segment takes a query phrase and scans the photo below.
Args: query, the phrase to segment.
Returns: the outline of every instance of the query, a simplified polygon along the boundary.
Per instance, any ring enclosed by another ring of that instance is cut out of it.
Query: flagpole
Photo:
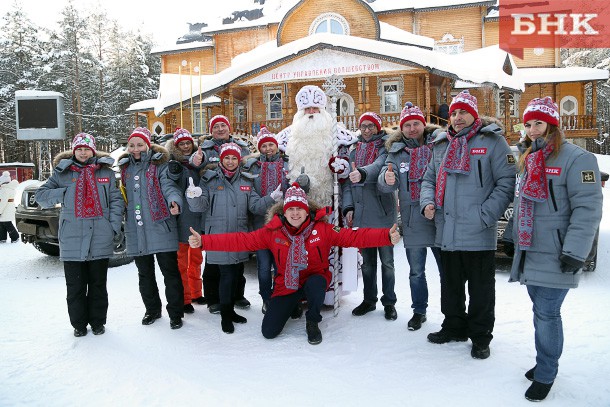
[[[183,128],[183,121],[182,102],[182,83],[181,72],[181,68],[183,67],[179,66],[179,97],[180,101],[179,105],[180,113],[180,127]]]
[[[202,86],[201,67],[201,63],[200,61],[198,65],[199,81],[199,90],[200,98],[199,102],[200,122],[200,133],[203,133],[203,124],[204,122],[202,112]]]

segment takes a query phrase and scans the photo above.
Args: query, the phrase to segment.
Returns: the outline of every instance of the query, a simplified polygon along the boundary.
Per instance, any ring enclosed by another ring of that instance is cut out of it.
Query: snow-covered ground
[[[325,312],[321,327],[324,339],[317,347],[307,344],[303,319],[289,322],[280,337],[266,341],[259,332],[262,318],[253,264],[248,264],[246,297],[254,304],[250,310],[239,312],[248,318],[248,324],[237,326],[233,336],[222,333],[219,317],[196,305],[196,313],[186,316],[183,329],[172,331],[166,314],[152,326],[141,326],[144,309],[138,290],[137,272],[134,263],[109,270],[108,285],[110,304],[105,335],[74,338],[65,306],[65,284],[61,261],[38,253],[30,244],[0,244],[0,406],[27,405],[64,406],[97,405],[311,406],[336,405],[340,406],[405,405],[438,406],[508,406],[531,405],[522,397],[529,384],[522,374],[535,364],[531,304],[524,286],[508,283],[508,264],[499,262],[496,277],[496,322],[489,360],[473,360],[470,355],[470,343],[430,344],[425,335],[439,329],[441,321],[438,274],[430,255],[428,261],[430,297],[428,320],[420,331],[408,332],[406,324],[411,315],[407,263],[401,242],[395,248],[396,282],[398,321],[385,321],[381,307],[363,317],[353,317],[350,312],[362,299],[361,289],[342,298],[340,315],[334,319],[332,311]],[[600,229],[598,271],[584,275],[579,288],[570,292],[563,306],[565,345],[556,382],[545,403],[556,406],[610,406],[610,276],[610,186],[605,186],[604,218]],[[610,173],[610,156],[599,157],[600,169]],[[156,277],[162,286],[161,274]]]

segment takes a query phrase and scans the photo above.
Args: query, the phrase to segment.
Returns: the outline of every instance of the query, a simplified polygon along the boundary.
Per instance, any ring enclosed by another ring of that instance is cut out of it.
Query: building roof
[[[228,85],[250,78],[260,73],[317,51],[328,49],[347,54],[354,54],[395,64],[404,65],[405,69],[421,68],[442,76],[519,91],[524,90],[524,83],[520,78],[510,56],[496,46],[457,55],[450,55],[410,45],[404,45],[358,37],[325,33],[308,36],[278,47],[275,41],[268,42],[233,59],[230,67],[214,75],[201,75],[201,89],[199,76],[193,76],[193,92],[197,95],[209,96],[224,89]],[[156,115],[160,115],[169,108],[173,108],[179,104],[182,96],[183,102],[190,98],[190,75],[161,74],[159,97],[156,101],[154,110]],[[502,68],[508,59],[512,72],[507,74]],[[321,60],[319,66],[325,66],[326,61]]]
[[[380,39],[386,41],[402,44],[414,45],[430,49],[434,48],[435,40],[432,38],[411,33],[384,22],[379,21],[380,31]]]
[[[584,81],[605,80],[609,79],[609,71],[606,69],[602,69],[583,67],[565,67],[563,68],[522,68],[519,70],[523,79],[524,83],[528,84],[539,83],[559,83]]]

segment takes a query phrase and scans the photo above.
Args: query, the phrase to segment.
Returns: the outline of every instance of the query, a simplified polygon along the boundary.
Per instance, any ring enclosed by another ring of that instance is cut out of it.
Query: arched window
[[[330,33],[344,35],[349,35],[350,33],[349,26],[346,19],[340,15],[335,13],[325,13],[318,16],[312,23],[309,30],[309,35],[320,33]]]

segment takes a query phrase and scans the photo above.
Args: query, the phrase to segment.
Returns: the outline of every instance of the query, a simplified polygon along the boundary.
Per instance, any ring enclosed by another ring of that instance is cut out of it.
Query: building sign
[[[326,78],[331,75],[348,76],[359,76],[378,73],[385,73],[393,71],[402,71],[413,70],[415,68],[369,57],[361,56],[333,50],[323,50],[314,52],[303,57],[268,71],[249,80],[243,83],[245,85],[251,85],[265,83],[318,79]]]

